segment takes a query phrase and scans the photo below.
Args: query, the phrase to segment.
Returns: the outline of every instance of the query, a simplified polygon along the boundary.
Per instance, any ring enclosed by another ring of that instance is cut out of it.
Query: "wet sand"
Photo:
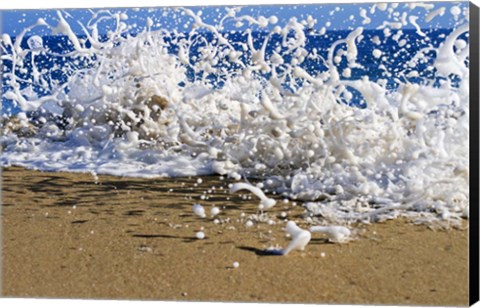
[[[304,252],[295,251],[287,256],[265,255],[264,248],[277,245],[285,247],[288,241],[282,228],[286,225],[280,213],[285,212],[290,219],[299,219],[303,213],[302,207],[280,202],[269,213],[275,224],[260,223],[248,228],[245,224],[247,216],[257,213],[257,199],[245,200],[239,194],[231,195],[224,192],[227,182],[215,177],[203,177],[203,182],[195,188],[196,178],[155,179],[151,180],[105,176],[94,177],[89,174],[39,172],[11,166],[2,170],[2,297],[143,299],[157,300],[360,304],[466,306],[468,298],[468,237],[467,222],[462,230],[434,230],[399,220],[356,227],[357,239],[346,244],[332,244],[316,235]],[[198,201],[209,211],[213,204],[223,211],[216,217],[221,223],[215,224],[210,216],[203,219],[194,215],[190,207]],[[200,200],[200,196],[213,186],[217,187],[206,200]],[[203,227],[206,238],[199,241],[194,234]],[[240,263],[238,268],[232,268],[233,261]]]

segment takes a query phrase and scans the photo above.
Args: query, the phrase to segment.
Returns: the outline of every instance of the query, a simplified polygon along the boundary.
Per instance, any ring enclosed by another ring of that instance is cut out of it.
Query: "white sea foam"
[[[247,190],[251,192],[255,195],[261,200],[259,205],[259,209],[262,210],[266,210],[271,208],[276,204],[276,200],[266,197],[266,196],[262,190],[257,187],[251,185],[246,183],[234,183],[230,188],[230,193],[234,193],[240,190]]]
[[[199,204],[194,204],[192,207],[193,212],[198,216],[202,218],[205,218],[206,216],[205,210],[203,206]]]
[[[328,236],[328,238],[331,242],[342,243],[343,243],[349,240],[351,235],[351,231],[347,228],[343,226],[315,226],[308,229],[312,233],[317,232],[322,233]]]
[[[205,233],[202,231],[197,231],[195,235],[197,239],[201,239],[200,240],[205,238]]]
[[[302,229],[296,225],[296,223],[292,221],[288,221],[285,229],[292,239],[287,247],[281,251],[283,255],[287,255],[293,250],[298,250],[303,251],[307,245],[310,241],[311,237],[311,233],[309,231]]]
[[[212,207],[210,211],[212,217],[213,217],[219,214],[220,213],[220,209],[217,207]]]
[[[354,79],[351,72],[362,67],[357,46],[366,31],[359,26],[345,38],[333,43],[326,58],[306,49],[307,41],[306,27],[315,25],[315,18],[292,19],[282,25],[276,17],[256,17],[240,14],[241,9],[229,9],[217,25],[206,24],[200,15],[189,9],[179,10],[191,18],[192,25],[188,33],[149,30],[153,24],[151,19],[144,31],[134,36],[128,35],[127,16],[104,11],[95,14],[85,27],[86,38],[78,38],[60,11],[55,22],[40,20],[17,37],[14,43],[8,35],[2,35],[2,62],[11,69],[3,74],[8,85],[3,97],[12,101],[24,111],[13,118],[4,119],[3,152],[0,161],[3,166],[17,165],[44,170],[56,170],[143,177],[186,176],[213,174],[227,175],[236,179],[254,177],[263,181],[264,188],[289,198],[310,201],[304,206],[312,215],[342,224],[354,221],[375,221],[404,216],[429,222],[440,220],[455,221],[468,216],[469,190],[469,94],[468,45],[463,36],[469,29],[460,9],[450,9],[459,24],[440,46],[423,49],[406,61],[404,71],[396,72],[398,88],[388,90],[381,78],[375,82],[368,75]],[[28,38],[26,50],[20,44],[35,27],[45,27],[56,33],[67,36],[73,49],[62,55],[50,51],[39,36]],[[389,35],[405,24],[413,25],[421,37],[425,34],[419,26],[419,15],[389,14],[391,18],[378,27]],[[232,41],[226,33],[218,31],[227,23],[249,26],[244,41]],[[426,70],[435,71],[435,78],[414,82],[413,78],[419,76],[417,67],[427,60],[431,52],[436,53],[436,61]],[[270,208],[276,203],[258,188],[239,183],[231,190],[248,189],[260,198],[262,210]],[[53,59],[68,58],[77,65],[43,69],[39,55]],[[423,5],[427,21],[435,20],[444,14],[445,9]],[[101,22],[107,20],[116,25],[106,39],[98,35]],[[304,65],[309,60],[329,67],[326,71],[312,72]],[[353,107],[348,103],[359,94],[367,108]],[[393,5],[377,5],[378,10],[393,13],[398,7]],[[68,79],[58,83],[52,75],[60,70]],[[258,40],[251,32],[260,28],[268,33]],[[380,45],[375,44],[373,53],[379,60],[383,58]],[[374,9],[360,13],[367,25]],[[268,49],[275,35],[280,38],[278,47]],[[201,30],[210,33],[212,40],[202,39]],[[400,32],[395,37],[399,44],[406,44]],[[200,45],[197,56],[192,50]]]

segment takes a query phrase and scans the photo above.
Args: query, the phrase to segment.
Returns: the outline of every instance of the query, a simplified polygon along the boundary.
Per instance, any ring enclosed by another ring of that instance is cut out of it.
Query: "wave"
[[[17,165],[44,170],[86,172],[140,177],[185,176],[216,174],[261,181],[263,189],[291,199],[306,201],[305,207],[314,216],[341,223],[375,221],[403,216],[430,223],[441,221],[451,223],[468,216],[469,192],[469,116],[468,21],[461,22],[449,33],[430,35],[418,27],[414,35],[395,26],[395,13],[378,35],[368,34],[361,26],[335,39],[327,32],[311,33],[314,19],[280,21],[276,16],[267,17],[242,15],[239,8],[228,9],[215,26],[204,22],[201,15],[188,8],[177,9],[190,18],[192,25],[189,32],[153,30],[150,18],[144,31],[134,34],[129,33],[128,15],[102,10],[83,26],[83,36],[76,35],[60,10],[55,27],[41,19],[14,39],[4,34],[1,41],[4,70],[4,99],[19,109],[18,113],[3,116],[2,153],[0,162],[3,166]],[[61,47],[45,43],[46,37],[25,35],[39,27],[45,27],[62,39]],[[249,25],[246,30],[239,32],[220,31],[226,23]],[[106,20],[115,25],[108,35],[100,35],[100,24]],[[317,48],[320,41],[329,42],[325,49]]]

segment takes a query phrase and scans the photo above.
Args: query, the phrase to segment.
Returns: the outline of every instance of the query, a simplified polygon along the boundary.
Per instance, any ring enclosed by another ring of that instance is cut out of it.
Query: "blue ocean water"
[[[453,29],[424,29],[425,36],[413,29],[402,29],[402,39],[406,42],[400,47],[394,33],[387,36],[383,30],[364,30],[362,39],[357,42],[358,54],[357,62],[362,66],[352,69],[351,76],[341,78],[345,80],[354,80],[365,78],[376,82],[380,79],[384,79],[386,89],[394,90],[399,86],[399,81],[405,82],[408,71],[414,69],[419,72],[418,76],[408,78],[408,82],[421,84],[436,82],[435,70],[428,70],[435,60],[436,56],[435,50]],[[49,72],[50,78],[61,84],[66,82],[69,77],[66,73],[86,69],[92,65],[94,58],[86,59],[57,56],[50,55],[64,55],[74,50],[72,43],[66,35],[42,36],[44,46],[48,53],[36,55],[37,66],[45,72]],[[307,34],[307,42],[305,49],[311,54],[314,50],[325,59],[333,43],[341,39],[345,39],[351,31],[329,31],[323,35],[312,32]],[[308,58],[300,65],[313,76],[328,70],[327,64],[312,60]],[[3,97],[1,115],[14,115],[22,110],[11,101]],[[413,68],[408,67],[408,61],[419,51],[426,48],[432,49],[423,60]],[[248,33],[237,32],[223,34],[234,46],[236,42],[246,42]],[[281,44],[281,36],[273,35],[270,39],[265,52],[269,54]],[[28,64],[31,57],[27,55],[24,68],[25,70],[16,74],[21,78],[28,79],[32,73],[32,67]],[[260,48],[267,34],[262,32],[253,32],[252,35],[255,48]],[[365,103],[358,91],[352,90],[354,96],[350,103],[365,108]],[[221,88],[224,81],[221,76],[212,75],[207,78],[215,88]],[[192,58],[199,57],[201,44],[191,46],[190,53]],[[38,98],[49,94],[47,89],[39,87],[32,87]],[[207,41],[215,40],[214,34],[207,32],[201,32],[197,34]],[[11,69],[11,61],[3,61],[3,72],[8,73]],[[169,53],[178,54],[178,48],[174,43],[169,42]],[[9,88],[6,78],[2,78],[2,93],[6,93]],[[187,75],[189,80],[195,80],[198,74],[189,69]],[[372,51],[377,48],[382,51],[381,59],[375,58]],[[349,65],[345,60],[337,65],[340,72]],[[21,48],[28,49],[28,37],[24,37],[21,43]],[[252,55],[247,52],[242,57],[242,62],[247,63]],[[290,61],[292,57],[288,55],[284,57],[284,61]],[[468,42],[468,36],[464,34],[462,38]],[[375,38],[380,42],[376,44],[371,41]],[[85,39],[86,37],[79,35],[78,39]],[[455,83],[455,79],[453,75],[451,80]],[[383,68],[378,67],[381,61]],[[64,67],[72,68],[66,71]],[[12,38],[13,43],[17,38]],[[179,83],[179,87],[185,86]],[[224,65],[221,61],[219,66]],[[265,77],[270,77],[266,73]],[[231,67],[226,70],[236,67]]]

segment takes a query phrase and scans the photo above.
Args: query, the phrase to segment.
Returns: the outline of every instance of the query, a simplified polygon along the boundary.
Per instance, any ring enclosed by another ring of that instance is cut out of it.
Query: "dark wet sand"
[[[195,178],[158,179],[154,180],[100,176],[97,184],[90,174],[56,173],[39,172],[13,167],[2,169],[2,297],[153,299],[161,300],[372,304],[466,306],[468,295],[467,222],[463,230],[436,231],[399,220],[358,227],[358,239],[343,245],[326,243],[324,239],[315,237],[303,252],[295,251],[285,257],[264,255],[263,249],[272,245],[286,246],[288,241],[282,229],[286,224],[279,218],[284,210],[290,219],[298,219],[303,212],[302,206],[280,203],[269,212],[277,224],[271,225],[264,223],[247,228],[241,214],[256,214],[257,202],[226,194],[218,188],[228,184],[217,177],[203,177],[203,183],[194,188]],[[209,210],[213,203],[223,209],[218,219],[231,221],[215,224],[211,218],[202,219],[195,216],[191,209],[192,204],[200,201]],[[212,186],[217,188],[208,201],[201,201],[198,197]],[[203,240],[196,239],[195,234],[203,226],[206,236]],[[234,261],[241,265],[237,268],[231,268]]]

